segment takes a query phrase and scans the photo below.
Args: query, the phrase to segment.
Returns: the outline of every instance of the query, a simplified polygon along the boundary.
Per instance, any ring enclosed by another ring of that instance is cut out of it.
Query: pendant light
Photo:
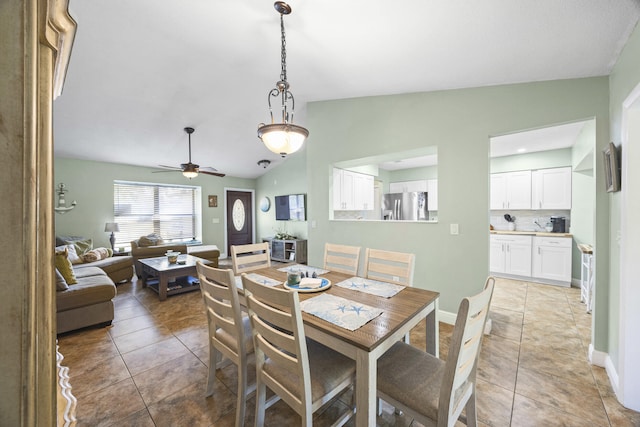
[[[287,81],[286,66],[286,46],[284,22],[283,16],[291,13],[291,8],[287,3],[280,1],[274,2],[274,7],[280,15],[281,31],[281,69],[280,80],[276,83],[276,87],[270,90],[268,94],[268,102],[271,119],[271,124],[267,124],[261,123],[258,128],[258,136],[269,150],[284,157],[299,150],[310,133],[304,127],[293,124],[293,119],[295,104],[293,95],[289,90],[289,85]],[[274,119],[274,114],[271,103],[271,99],[280,97],[280,123],[276,123]]]

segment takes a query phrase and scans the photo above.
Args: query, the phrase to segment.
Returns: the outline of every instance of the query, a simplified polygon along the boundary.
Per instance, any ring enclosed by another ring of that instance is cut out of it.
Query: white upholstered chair
[[[255,383],[248,386],[247,377],[247,361],[253,350],[253,343],[248,316],[242,314],[233,272],[228,269],[219,269],[207,266],[198,261],[196,266],[200,282],[200,287],[207,313],[209,332],[209,364],[206,396],[213,396],[216,370],[230,361],[237,365],[238,375],[238,384],[236,418],[236,427],[244,426],[246,396],[255,390]]]
[[[324,269],[332,271],[339,272],[356,276],[358,271],[361,247],[343,245],[327,243],[325,244],[324,261]]]
[[[313,413],[353,384],[355,377],[355,361],[327,347],[305,337],[299,299],[297,291],[290,291],[260,284],[250,279],[243,273],[242,278],[252,327],[256,359],[256,409],[255,418],[256,426],[264,426],[266,386],[276,394],[301,416],[303,426],[311,426]],[[340,416],[334,425],[343,425],[353,414],[353,409]]]
[[[235,245],[231,246],[232,264],[234,273],[238,275],[244,272],[270,267],[271,263],[270,258],[269,244],[265,242],[263,243],[259,243],[243,245]]]
[[[377,388],[379,397],[416,420],[425,426],[452,427],[458,419],[470,426],[477,426],[476,401],[476,376],[478,357],[495,281],[493,277],[489,277],[482,292],[475,296],[463,299],[459,308],[446,362],[403,342],[398,342],[378,360]],[[466,408],[466,416],[462,417],[461,412]]]
[[[415,254],[396,252],[367,248],[365,254],[365,277],[370,279],[399,284],[412,287],[415,261]]]

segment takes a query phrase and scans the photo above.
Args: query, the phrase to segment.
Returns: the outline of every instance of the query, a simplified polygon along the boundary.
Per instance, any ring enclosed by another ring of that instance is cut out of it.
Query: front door
[[[244,191],[228,191],[226,195],[227,223],[227,254],[230,255],[230,247],[233,245],[253,244],[253,216],[252,193]]]

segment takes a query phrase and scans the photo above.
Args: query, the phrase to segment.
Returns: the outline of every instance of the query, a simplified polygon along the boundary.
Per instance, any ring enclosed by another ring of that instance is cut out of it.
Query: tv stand
[[[289,240],[283,240],[272,238],[263,238],[263,242],[268,242],[270,249],[270,256],[272,260],[283,262],[294,262],[300,264],[307,264],[307,240],[301,240],[297,239]]]

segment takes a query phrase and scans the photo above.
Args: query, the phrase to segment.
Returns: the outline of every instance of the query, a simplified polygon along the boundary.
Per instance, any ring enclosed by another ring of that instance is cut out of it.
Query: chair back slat
[[[246,275],[242,275],[242,279],[253,332],[254,345],[256,352],[256,365],[257,373],[274,392],[282,397],[289,405],[297,407],[306,401],[311,402],[311,394],[310,387],[304,387],[311,384],[309,363],[298,294],[297,292],[267,286],[250,279]],[[262,372],[267,359],[269,364],[278,366],[296,375],[297,379],[296,390],[303,390],[304,396],[297,396],[284,384],[278,382]]]
[[[243,245],[232,245],[231,250],[233,271],[237,275],[244,272],[270,267],[271,263],[270,257],[269,244],[266,242],[262,243],[259,243]]]
[[[365,254],[365,277],[371,279],[394,283],[407,286],[412,286],[415,263],[415,254],[396,252],[367,248]]]
[[[350,274],[357,276],[358,271],[361,247],[360,247],[327,243],[325,244],[324,263],[324,268],[331,271],[340,272],[346,274]]]
[[[448,420],[441,425],[453,425],[458,418],[463,408],[462,404],[467,400],[455,398],[472,393],[475,379],[479,354],[485,325],[493,292],[495,280],[493,277],[489,277],[482,292],[472,297],[464,298],[460,304],[446,362],[439,404],[438,419]]]

